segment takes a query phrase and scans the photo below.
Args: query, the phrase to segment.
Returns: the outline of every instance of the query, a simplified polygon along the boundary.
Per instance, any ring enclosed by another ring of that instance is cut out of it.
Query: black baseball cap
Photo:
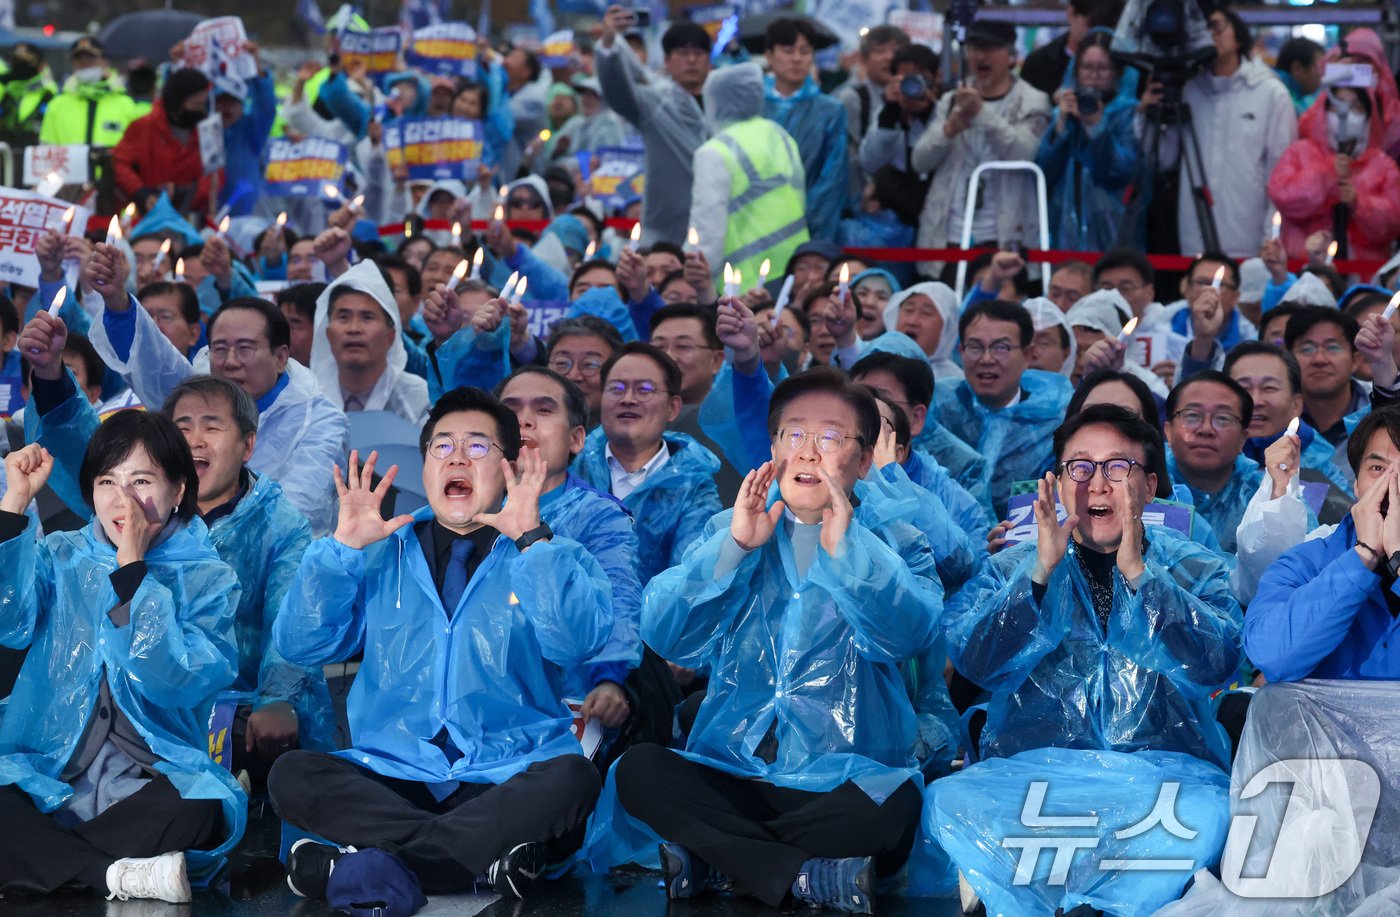
[[[1014,46],[1016,39],[1016,30],[1014,25],[1008,22],[985,20],[977,20],[969,27],[966,39],[968,43],[996,46]]]

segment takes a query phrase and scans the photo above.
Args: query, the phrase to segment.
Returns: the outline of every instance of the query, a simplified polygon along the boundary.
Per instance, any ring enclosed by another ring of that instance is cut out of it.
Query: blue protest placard
[[[355,65],[363,63],[366,73],[374,76],[398,70],[398,56],[403,44],[403,33],[398,27],[379,28],[367,33],[346,31],[339,35],[339,52],[342,64],[347,71],[354,69]]]
[[[601,147],[596,152],[596,163],[590,174],[589,181],[590,195],[603,203],[606,210],[612,211],[625,206],[628,201],[641,197],[644,190],[645,174],[644,170],[645,152],[641,148]]]
[[[438,118],[409,120],[385,127],[383,137],[388,165],[393,170],[404,167],[410,180],[434,180],[457,179],[469,184],[476,180],[482,153],[483,126],[481,122],[444,117]]]
[[[442,23],[419,29],[413,33],[412,40],[405,54],[406,64],[430,75],[454,76],[475,79],[477,75],[477,32],[465,23]]]
[[[547,339],[555,324],[566,317],[571,308],[572,304],[566,300],[558,301],[529,301],[524,303],[528,313],[528,321],[530,332],[541,339]]]
[[[340,188],[347,160],[346,147],[329,139],[309,137],[299,142],[280,137],[269,142],[268,161],[265,177],[264,194],[293,197],[318,197],[327,184]]]

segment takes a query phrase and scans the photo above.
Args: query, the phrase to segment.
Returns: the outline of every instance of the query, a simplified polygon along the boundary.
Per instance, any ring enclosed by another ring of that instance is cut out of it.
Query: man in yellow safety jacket
[[[740,270],[747,286],[757,281],[762,260],[768,259],[780,272],[798,246],[809,240],[806,215],[806,176],[795,140],[779,125],[763,117],[763,75],[757,64],[741,64],[712,71],[704,86],[705,110],[720,130],[696,151],[693,162],[694,176],[690,217],[706,256],[718,274],[725,262]]]
[[[137,104],[126,92],[121,82],[109,69],[102,45],[94,38],[85,36],[74,42],[70,52],[73,72],[64,85],[63,92],[50,101],[40,128],[40,143],[56,145],[86,144],[96,147],[109,148],[117,145],[129,124],[139,116]]]

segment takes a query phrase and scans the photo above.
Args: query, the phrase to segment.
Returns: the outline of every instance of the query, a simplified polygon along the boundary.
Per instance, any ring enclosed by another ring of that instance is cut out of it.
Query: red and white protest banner
[[[37,288],[39,281],[39,266],[35,251],[37,241],[46,230],[55,230],[61,233],[80,235],[87,224],[89,213],[85,208],[23,189],[0,187],[0,281]],[[73,212],[71,222],[64,219],[71,207]]]

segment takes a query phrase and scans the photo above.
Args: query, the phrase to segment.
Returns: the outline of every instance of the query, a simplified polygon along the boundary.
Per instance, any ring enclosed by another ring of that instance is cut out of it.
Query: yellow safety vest
[[[801,160],[794,140],[775,123],[761,116],[728,126],[707,142],[721,153],[730,173],[731,189],[728,207],[724,260],[742,272],[745,287],[758,280],[760,263],[766,258],[771,259],[771,270],[781,273],[797,247],[809,240],[805,211],[805,183],[798,179]]]

